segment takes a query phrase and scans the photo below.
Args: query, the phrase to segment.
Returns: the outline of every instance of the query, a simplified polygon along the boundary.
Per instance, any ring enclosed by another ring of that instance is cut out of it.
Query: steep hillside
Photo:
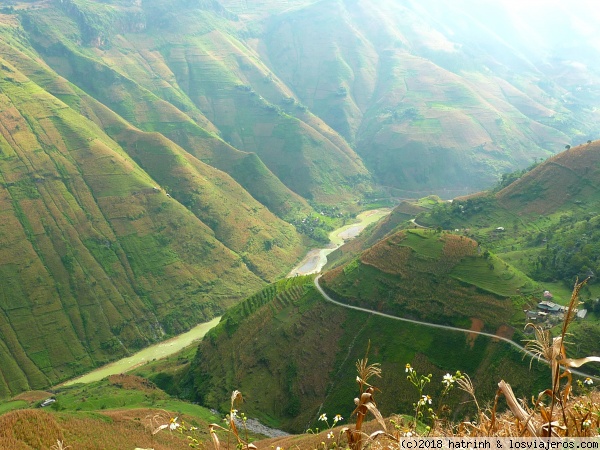
[[[530,215],[549,214],[572,209],[595,210],[600,204],[600,141],[595,141],[569,149],[547,160],[496,194],[499,205],[508,210],[514,211],[521,215]]]
[[[193,391],[192,398],[207,406],[227,410],[232,389],[240,389],[244,394],[244,413],[257,417],[264,423],[291,431],[303,432],[310,426],[323,427],[315,421],[321,413],[349,418],[354,407],[353,399],[356,395],[355,361],[363,357],[370,341],[369,361],[381,363],[382,378],[373,381],[380,390],[375,397],[383,416],[395,413],[410,413],[418,395],[406,379],[405,366],[408,362],[421,373],[433,373],[430,395],[435,396],[440,393],[442,374],[459,370],[470,373],[479,395],[493,396],[496,391],[497,373],[502,367],[502,376],[514,383],[520,392],[534,392],[541,376],[547,376],[546,369],[538,365],[529,373],[529,363],[523,360],[520,354],[504,344],[466,333],[445,331],[395,321],[366,313],[350,310],[325,302],[315,290],[311,279],[299,277],[273,285],[227,312],[218,327],[211,331],[200,344],[194,362],[178,387],[182,393]],[[465,398],[456,391],[449,401],[454,411],[465,413]],[[480,329],[477,321],[467,323],[466,328]],[[378,308],[378,299],[373,299],[366,307]]]
[[[303,253],[307,242],[283,219],[292,220],[313,212],[306,199],[293,192],[263,162],[260,154],[238,150],[217,137],[219,131],[181,87],[158,51],[143,46],[143,29],[173,28],[172,22],[157,20],[165,6],[155,2],[146,12],[128,3],[68,2],[41,3],[0,17],[1,80],[0,175],[3,217],[0,268],[5,281],[1,293],[0,398],[30,388],[46,387],[220,314],[229,306],[264,283],[282,276]],[[275,114],[288,139],[299,142],[297,167],[293,174],[298,183],[284,180],[313,201],[333,202],[353,198],[369,181],[359,159],[334,132],[307,111],[299,111],[308,118],[305,123],[279,112]],[[191,9],[200,21],[188,21],[189,27],[212,27],[235,17],[210,2]],[[339,163],[349,170],[325,180],[320,176]],[[318,160],[315,149],[322,158],[330,152],[339,154],[340,161]],[[247,94],[234,79],[231,89],[234,95]],[[124,37],[129,33],[137,39],[133,44]]]
[[[418,223],[435,227],[439,225],[447,229],[462,228],[471,228],[478,241],[503,241],[507,238],[514,239],[524,232],[540,234],[561,225],[568,225],[574,222],[584,220],[588,221],[595,216],[600,204],[600,142],[590,142],[568,149],[526,170],[506,175],[496,189],[456,199],[451,203],[442,204],[428,212],[421,213],[417,219]],[[501,227],[513,233],[493,233],[497,227]],[[542,237],[537,244],[541,244]]]
[[[568,299],[575,280],[589,279],[581,294],[581,299],[588,314],[585,321],[575,325],[573,332],[577,334],[597,335],[599,328],[597,299],[600,293],[597,274],[600,270],[599,247],[600,171],[600,146],[598,142],[590,142],[567,150],[526,170],[506,175],[495,190],[457,199],[450,203],[441,204],[417,217],[417,222],[435,228],[456,229],[480,243],[483,247],[540,283],[544,290],[550,290],[554,295],[554,301],[563,305]],[[599,354],[597,339],[582,339],[581,351],[587,354]]]
[[[356,211],[364,198],[434,190],[444,197],[490,184],[499,173],[547,155],[575,139],[585,139],[597,132],[597,51],[591,43],[580,53],[564,38],[541,47],[539,59],[531,44],[518,51],[517,39],[544,37],[549,33],[515,25],[518,17],[505,12],[511,30],[525,30],[508,41],[497,23],[485,24],[484,15],[460,2],[445,11],[433,2],[278,1],[249,2],[200,0],[113,1],[53,0],[6,5],[0,16],[0,200],[2,207],[0,266],[4,281],[0,294],[0,397],[31,387],[47,386],[214,316],[264,284],[279,278],[298,260],[311,240],[293,227],[312,214],[335,210],[337,215]],[[504,321],[511,313],[501,299],[524,287],[526,280],[502,262],[470,254],[450,263],[444,251],[455,237],[411,234],[386,241],[425,274],[419,278],[444,276],[443,291],[489,303]],[[481,218],[493,229],[492,220],[561,211],[557,204],[595,207],[595,158],[583,167],[557,160],[540,168],[548,173],[524,194],[509,186],[494,199],[473,202],[479,214],[496,201],[505,211]],[[353,294],[354,268],[392,286],[405,274],[395,265],[373,264],[370,254],[391,249],[379,244],[327,277],[328,288],[362,301],[383,291],[366,281]],[[470,319],[462,305],[450,308],[437,304],[431,311],[442,321]],[[391,218],[360,245],[360,251],[397,228]],[[465,223],[472,211],[456,212],[459,202],[431,214],[456,215]],[[584,11],[574,7],[564,28],[578,38],[576,20]],[[418,295],[438,296],[442,290],[425,287]],[[479,44],[471,29],[482,30],[486,42]],[[407,241],[415,245],[415,255],[404,253]],[[314,238],[321,232],[297,226]],[[465,274],[480,274],[481,280],[465,279]],[[498,287],[504,276],[509,287]],[[569,188],[561,191],[557,179]]]
[[[262,279],[278,275],[282,260],[294,261],[301,250],[297,236],[288,224],[277,225],[277,219],[223,174],[189,157],[150,134],[131,131],[145,145],[138,158],[143,163],[154,155],[169,171],[161,172],[167,182],[173,176],[173,190],[179,194],[186,189],[206,190],[202,204],[210,210],[217,208],[212,229],[171,196],[98,127],[3,61],[2,65],[0,157],[3,244],[0,265],[4,281],[2,291],[2,355],[0,391],[3,395],[30,387],[43,387],[160,338],[165,333],[174,333],[223,311],[247,289],[260,286]],[[218,217],[224,205],[234,211],[236,207],[249,208],[239,213],[238,224],[225,222]],[[256,243],[261,244],[260,236],[272,240],[272,248],[251,252],[252,239],[246,233],[256,234]],[[240,246],[236,255],[224,242],[231,247]],[[210,224],[208,213],[201,218]]]
[[[310,121],[305,122],[283,112],[279,105],[292,94],[277,81],[246,45],[234,37],[224,19],[233,17],[211,6],[180,4],[175,10],[162,1],[134,10],[97,5],[87,2],[66,2],[58,9],[28,15],[25,24],[39,53],[56,71],[139,128],[149,131],[158,131],[204,161],[230,173],[252,193],[275,183],[268,170],[258,170],[238,151],[206,131],[218,132],[223,139],[241,151],[255,153],[286,186],[299,195],[319,203],[330,203],[348,198],[366,188],[367,174],[359,158],[342,139],[335,144]],[[119,20],[95,38],[89,36],[89,28],[110,22],[116,14],[122,22],[136,20],[135,25],[119,26]],[[258,198],[271,203],[276,212],[283,208],[263,192]],[[76,41],[90,40],[88,49],[76,46]],[[289,195],[284,201],[302,202],[297,196]],[[280,198],[283,186],[277,186],[275,199]]]
[[[533,292],[535,285],[521,273],[502,261],[482,251],[476,242],[466,237],[448,233],[439,234],[432,230],[408,230],[398,232],[374,245],[351,262],[325,273],[322,279],[322,286],[334,297],[356,306],[375,305],[377,310],[400,316],[427,320],[435,323],[460,324],[475,318],[482,321],[485,329],[494,331],[515,321],[522,322],[520,305],[512,303],[511,297]]]
[[[518,51],[528,45],[537,31],[536,42],[554,38],[545,27],[525,25],[519,30],[511,15],[512,35],[494,25],[503,24],[486,9],[475,7],[469,2],[456,2],[449,7],[438,2],[401,2],[383,1],[375,3],[341,1],[319,2],[275,16],[269,23],[262,48],[277,73],[305,104],[351,142],[380,183],[391,187],[399,196],[435,192],[448,198],[489,185],[489,180],[516,166],[525,166],[535,158],[556,152],[575,137],[586,139],[598,132],[598,115],[582,93],[597,99],[599,92],[592,87],[599,73],[593,57],[597,50],[576,57],[586,59],[587,78],[558,76],[568,70],[567,51],[560,46],[540,45],[545,51],[537,55],[532,51],[525,56]],[[581,31],[571,24],[586,14],[583,9],[574,8],[568,16],[573,19],[563,33],[576,42]],[[554,8],[537,12],[541,23],[544,16],[555,18]],[[497,6],[499,16],[510,15],[507,7]],[[506,45],[517,36],[523,36],[522,42]],[[580,115],[583,119],[577,123],[572,119]]]

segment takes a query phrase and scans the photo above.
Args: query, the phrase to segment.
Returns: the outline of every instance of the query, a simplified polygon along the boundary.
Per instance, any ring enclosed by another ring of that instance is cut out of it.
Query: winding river
[[[327,256],[342,245],[345,241],[353,239],[357,236],[370,224],[378,221],[382,218],[389,214],[391,210],[386,208],[366,211],[357,216],[357,222],[347,225],[333,231],[329,235],[330,243],[327,247],[314,249],[310,250],[305,257],[286,277],[292,277],[298,275],[306,275],[319,273],[323,267],[327,262]]]
[[[108,364],[83,375],[61,384],[66,386],[78,383],[88,383],[100,380],[110,375],[127,372],[150,361],[167,357],[179,351],[200,339],[211,329],[219,323],[220,316],[208,322],[199,324],[187,332],[179,335],[146,348],[133,355]],[[362,212],[357,217],[358,222],[344,226],[331,232],[329,236],[331,242],[327,247],[310,250],[302,261],[292,270],[288,276],[303,275],[318,273],[327,262],[327,255],[339,247],[347,240],[353,239],[370,224],[375,222],[391,212],[388,208]]]

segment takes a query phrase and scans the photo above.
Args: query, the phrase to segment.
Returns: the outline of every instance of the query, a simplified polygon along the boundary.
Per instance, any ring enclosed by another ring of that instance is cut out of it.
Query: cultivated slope
[[[534,289],[534,284],[520,272],[481,250],[476,242],[466,237],[448,233],[439,234],[431,230],[409,230],[398,232],[372,246],[357,258],[324,274],[322,278],[322,285],[334,297],[356,306],[375,305],[377,310],[405,317],[427,319],[433,322],[452,324],[468,323],[471,318],[482,320],[485,328],[494,331],[511,323],[513,316],[517,311],[509,298]]]
[[[479,396],[493,396],[497,388],[497,373],[517,386],[518,391],[535,392],[535,385],[546,372],[537,365],[531,373],[528,362],[508,345],[467,333],[446,331],[396,321],[378,316],[351,310],[325,302],[315,289],[311,278],[297,277],[271,286],[228,311],[217,328],[211,331],[199,345],[197,354],[190,370],[181,376],[182,382],[171,384],[182,393],[193,391],[192,398],[209,407],[228,410],[232,390],[239,389],[244,395],[244,412],[270,425],[290,431],[303,432],[310,427],[323,427],[316,419],[324,412],[330,417],[338,413],[349,419],[354,408],[353,398],[357,395],[355,363],[370,345],[369,362],[381,363],[383,378],[369,380],[381,390],[375,397],[378,407],[385,416],[394,413],[411,414],[418,394],[406,379],[405,366],[409,362],[421,374],[433,373],[430,395],[435,398],[440,393],[443,374],[460,370],[469,374],[474,381]],[[453,411],[465,413],[465,403],[469,401],[457,390],[447,399]],[[378,309],[378,299],[368,305],[374,309]]]
[[[598,66],[593,60],[598,51],[591,48],[586,57],[587,78],[580,73],[571,79],[558,74],[570,71],[570,53],[560,45],[552,46],[541,43],[539,55],[529,50],[526,56],[518,51],[532,40],[554,39],[545,27],[525,27],[520,31],[511,14],[500,7],[499,17],[510,14],[512,36],[500,27],[490,29],[497,20],[468,2],[457,2],[448,7],[437,2],[401,2],[385,1],[371,3],[340,1],[319,2],[272,17],[265,35],[262,54],[269,59],[279,77],[297,94],[299,99],[351,142],[380,183],[394,188],[401,196],[436,192],[449,198],[467,190],[488,185],[490,179],[516,166],[528,165],[534,158],[556,152],[576,136],[594,135],[597,131],[598,115],[582,93],[597,99],[598,91],[592,87],[598,73]],[[585,12],[576,8],[569,14],[565,34],[575,42],[580,35],[577,27],[570,26],[575,17],[585,17]],[[541,23],[546,16],[554,18],[555,10],[537,11]],[[573,119],[580,114],[583,119],[577,124]],[[522,37],[522,42],[507,43]]]
[[[283,112],[279,106],[285,98],[293,113],[304,114],[293,102],[288,89],[279,83],[249,47],[233,35],[229,24],[224,20],[235,18],[209,2],[195,5],[181,2],[175,7],[169,2],[160,1],[134,9],[92,3],[66,1],[58,7],[28,14],[25,25],[41,57],[60,74],[141,129],[160,132],[203,160],[230,173],[254,195],[282,213],[302,200],[289,193],[287,199],[280,199],[283,186],[277,186],[268,170],[262,171],[253,166],[258,164],[208,132],[218,132],[223,139],[241,151],[256,153],[283,184],[300,196],[323,204],[351,198],[366,187],[361,185],[368,177],[360,159],[342,139],[332,140],[328,134],[336,134],[314,116],[305,121]],[[253,193],[274,186],[278,204],[267,192]],[[89,48],[77,46],[78,41],[88,42]]]

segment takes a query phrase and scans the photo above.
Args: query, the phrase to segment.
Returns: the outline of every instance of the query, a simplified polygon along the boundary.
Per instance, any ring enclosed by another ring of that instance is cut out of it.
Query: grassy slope
[[[163,329],[170,333],[182,330],[221,311],[238,298],[245,287],[256,288],[262,281],[247,268],[253,264],[256,272],[268,279],[280,272],[281,260],[293,261],[299,248],[297,239],[286,224],[280,231],[281,248],[293,249],[291,254],[273,252],[273,258],[242,261],[244,251],[252,252],[251,238],[241,233],[239,240],[240,254],[235,254],[215,237],[215,232],[180,204],[152,188],[156,183],[112,140],[94,124],[45,91],[7,62],[3,62],[1,158],[3,227],[2,272],[5,280],[2,296],[2,374],[0,388],[2,396],[31,387],[42,387],[124,354],[128,348],[138,348],[160,337]],[[130,134],[153,144],[165,163],[171,161],[171,172],[162,176],[176,176],[183,189],[193,183],[193,189],[203,188],[211,192],[205,198],[207,205],[252,206],[251,198],[229,178],[193,159],[187,160],[178,148],[156,136],[128,128]],[[261,222],[245,226],[258,236],[257,243],[278,237],[270,226],[256,228]],[[255,214],[270,224],[277,221],[263,206],[256,203]],[[243,217],[253,215],[244,210]]]
[[[556,231],[563,227],[565,232],[573,228],[576,222],[587,221],[596,216],[600,203],[600,173],[597,168],[600,163],[600,144],[594,142],[572,148],[557,155],[540,164],[498,192],[484,192],[473,196],[456,199],[452,204],[445,204],[419,216],[417,222],[434,227],[440,225],[447,229],[469,229],[469,233],[479,242],[499,254],[510,254],[515,251],[513,258],[517,261],[520,250],[532,254],[544,247],[543,239],[545,234],[551,231]],[[501,233],[495,232],[496,227],[504,227],[507,232]]]
[[[512,324],[513,317],[520,308],[519,304],[513,305],[511,297],[532,292],[536,285],[516,269],[491,255],[486,258],[473,240],[462,236],[446,233],[440,235],[432,231],[409,230],[405,232],[399,232],[379,242],[352,261],[325,274],[323,278],[324,285],[335,296],[356,305],[377,304],[377,309],[397,315],[462,326],[472,318],[482,319],[485,329],[496,331],[500,326]]]
[[[440,393],[442,374],[459,370],[465,371],[473,377],[480,398],[490,398],[494,395],[497,381],[501,377],[512,383],[516,391],[523,395],[534,394],[540,376],[548,376],[545,369],[528,372],[528,363],[517,353],[505,346],[480,337],[471,341],[464,334],[443,332],[344,309],[324,302],[316,292],[309,277],[303,290],[295,286],[282,292],[282,286],[269,288],[230,310],[223,318],[221,324],[202,341],[192,367],[191,378],[184,387],[194,386],[196,400],[208,406],[226,409],[231,391],[239,388],[245,396],[244,411],[266,423],[300,433],[310,426],[320,426],[316,421],[318,414],[325,412],[330,416],[338,413],[347,419],[354,408],[352,400],[357,393],[354,372],[354,361],[363,357],[369,341],[371,342],[370,362],[382,363],[383,378],[373,383],[382,390],[376,396],[378,406],[385,416],[397,412],[410,413],[417,394],[406,381],[404,370],[405,364],[410,363],[421,373],[432,373],[435,378],[428,393],[435,395]],[[465,411],[458,403],[467,400],[456,393],[450,401],[455,409]],[[373,301],[370,307],[378,307]]]
[[[159,132],[201,160],[229,173],[256,198],[281,217],[293,217],[300,212],[310,210],[305,201],[291,191],[273,175],[255,155],[238,151],[221,140],[214,133],[215,129],[178,87],[164,61],[148,51],[123,57],[116,49],[106,54],[104,62],[94,54],[74,45],[56,27],[56,21],[69,24],[76,28],[70,19],[57,11],[52,11],[49,15],[46,11],[42,16],[35,16],[31,19],[34,25],[30,24],[32,37],[39,39],[37,47],[41,53],[56,70],[85,91],[137,127],[146,131]],[[70,104],[80,104],[77,93],[61,92],[61,98]],[[47,75],[38,81],[51,90],[53,85],[47,82]],[[129,53],[129,45],[124,41],[122,51]],[[165,80],[156,86],[156,79]],[[147,88],[140,84],[146,81]],[[99,122],[100,127],[108,126]]]
[[[595,210],[600,203],[600,143],[596,141],[589,144],[581,145],[567,150],[549,159],[498,193],[497,197],[501,206],[507,210],[515,211],[520,215],[530,216],[551,214],[563,211],[586,209],[590,211]]]
[[[376,243],[404,225],[408,219],[412,219],[415,215],[424,210],[423,208],[414,205],[408,202],[404,201],[393,209],[391,213],[383,219],[365,229],[360,235],[346,243],[328,255],[325,269],[330,269],[348,262],[356,257],[360,253]]]
[[[355,175],[366,177],[366,171],[356,154],[341,140],[336,145],[310,121],[305,123],[278,111],[276,106],[288,93],[279,86],[265,86],[268,71],[243,44],[214,27],[228,28],[222,20],[201,9],[185,10],[186,18],[172,17],[179,24],[174,31],[173,22],[155,20],[161,8],[154,5],[141,13],[149,23],[147,33],[132,33],[112,36],[110,49],[102,51],[82,51],[73,47],[71,34],[57,34],[55,23],[70,21],[56,12],[33,17],[31,30],[41,29],[44,33],[37,47],[51,66],[132,123],[145,130],[160,132],[203,160],[230,173],[256,197],[277,213],[288,218],[300,210],[308,211],[306,203],[286,188],[255,158],[250,158],[189,122],[191,118],[199,125],[219,132],[224,139],[242,150],[255,153],[283,183],[296,193],[320,203],[330,203],[355,197],[356,191],[365,189]],[[257,94],[240,90],[240,86],[253,87],[271,101]],[[75,34],[83,34],[84,28],[71,19]],[[48,34],[55,36],[56,44],[48,44]],[[90,70],[101,71],[93,79],[88,76]],[[334,164],[344,168],[340,171],[329,170]],[[85,11],[92,6],[83,3],[78,7]],[[274,193],[265,192],[270,187]]]
[[[56,392],[19,397],[20,409],[1,415],[0,447],[14,449],[49,448],[56,444],[57,439],[72,448],[84,449],[107,448],[139,448],[170,449],[189,447],[186,435],[167,431],[152,436],[151,430],[159,424],[149,422],[151,417],[160,416],[160,423],[167,423],[170,417],[178,417],[178,421],[202,430],[199,437],[204,441],[209,423],[218,422],[219,418],[204,408],[171,398],[147,380],[131,376],[113,376],[105,380],[90,385],[78,386]],[[58,400],[52,406],[41,409],[33,409],[44,399],[51,396]],[[10,402],[0,406],[9,406],[17,402]]]
[[[595,231],[599,222],[598,213],[600,206],[600,175],[598,168],[600,161],[600,145],[595,141],[565,151],[540,164],[500,191],[458,199],[422,215],[416,220],[434,227],[438,224],[450,229],[459,228],[475,239],[485,248],[523,272],[539,280],[539,286],[553,292],[558,303],[564,304],[568,301],[575,276],[583,279],[589,275],[589,268],[595,273],[597,269],[595,245]],[[598,353],[597,339],[586,339],[584,335],[595,336],[598,332],[598,317],[592,314],[580,323],[576,323],[573,329],[580,343],[577,356],[585,356]],[[595,299],[600,291],[594,277],[581,293],[581,300]],[[561,279],[556,271],[550,271],[548,267],[560,268],[563,275]],[[499,226],[505,227],[505,232],[494,231]]]

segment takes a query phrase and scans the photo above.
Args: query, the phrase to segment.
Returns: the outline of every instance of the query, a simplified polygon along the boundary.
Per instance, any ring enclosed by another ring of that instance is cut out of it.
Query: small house
[[[545,300],[546,301],[539,302],[537,308],[545,312],[556,314],[564,311],[564,307],[553,302]]]
[[[40,403],[40,407],[43,407],[41,408],[48,406],[53,403],[57,401],[56,400],[55,398],[48,398]]]

